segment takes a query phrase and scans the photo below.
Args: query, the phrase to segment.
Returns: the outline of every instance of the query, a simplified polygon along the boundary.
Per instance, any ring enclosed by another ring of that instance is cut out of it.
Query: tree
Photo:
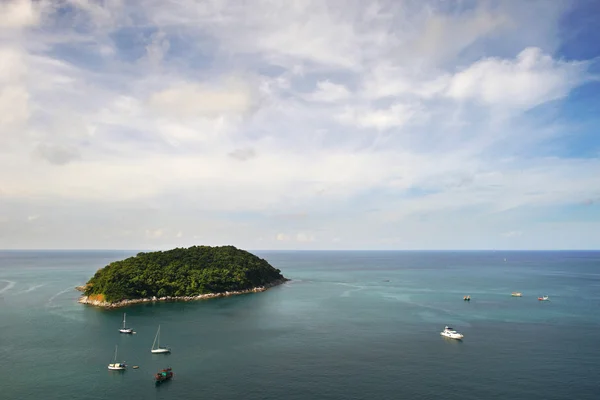
[[[265,260],[244,250],[238,249],[233,246],[194,246],[189,248],[178,248],[171,250],[146,253],[142,252],[133,257],[113,262],[96,272],[87,284],[86,295],[103,294],[108,302],[114,302],[126,299],[173,296],[191,296],[208,293],[218,293],[226,291],[243,290],[266,285],[274,281],[285,279],[280,270],[273,267]]]

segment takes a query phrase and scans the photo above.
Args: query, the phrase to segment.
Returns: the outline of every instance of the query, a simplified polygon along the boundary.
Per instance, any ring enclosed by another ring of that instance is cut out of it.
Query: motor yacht
[[[446,326],[444,330],[440,334],[445,337],[447,337],[453,339],[461,340],[464,336],[464,335],[458,332],[451,327],[447,326]]]

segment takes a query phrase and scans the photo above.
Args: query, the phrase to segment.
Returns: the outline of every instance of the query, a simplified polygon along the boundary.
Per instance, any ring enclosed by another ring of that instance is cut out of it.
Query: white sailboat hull
[[[113,363],[109,363],[108,365],[108,369],[111,370],[126,370],[127,365],[123,362],[118,363],[116,362],[117,358],[117,352],[118,346],[115,346],[115,351]]]
[[[158,354],[166,353],[170,353],[170,349],[166,348],[160,348],[156,349],[151,349],[151,353]]]

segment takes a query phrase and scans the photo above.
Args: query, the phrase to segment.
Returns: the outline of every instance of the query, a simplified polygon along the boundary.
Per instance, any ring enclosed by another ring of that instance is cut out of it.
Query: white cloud
[[[25,61],[22,52],[14,48],[6,47],[0,47],[0,131],[0,135],[4,136],[8,134],[9,130],[22,128],[24,123],[26,123],[30,116],[30,97],[25,84],[25,80],[27,72]]]
[[[163,229],[159,228],[157,229],[146,229],[145,234],[147,238],[154,239],[158,239],[164,236],[165,232]]]
[[[339,121],[346,124],[355,125],[361,128],[373,128],[379,130],[386,130],[392,128],[398,128],[403,126],[418,117],[422,112],[421,106],[413,104],[408,104],[396,103],[385,109],[356,109],[348,108],[342,113],[338,115]]]
[[[311,242],[315,241],[315,236],[304,232],[300,232],[296,234],[296,241],[299,242]]]
[[[299,232],[293,235],[282,233],[278,233],[276,236],[276,240],[282,242],[286,242],[293,241],[299,243],[307,243],[315,241],[315,236],[311,234],[304,232]]]
[[[449,74],[442,71],[430,71],[432,77],[426,74],[424,75],[422,70],[414,71],[395,64],[381,64],[375,66],[372,70],[367,73],[363,86],[363,95],[369,99],[373,99],[398,96],[415,96],[419,98],[428,99],[438,96],[446,90],[450,76]]]
[[[470,99],[481,101],[487,104],[515,108],[527,109],[546,102],[566,97],[571,89],[580,84],[586,79],[587,64],[582,62],[575,62],[557,61],[537,48],[527,48],[517,55],[516,60],[504,60],[496,58],[489,58],[479,61],[453,76],[448,89],[448,95],[459,100]]]
[[[17,85],[11,85],[0,88],[0,127],[7,129],[7,127],[18,126],[27,121],[30,115],[29,104],[29,94],[24,88]]]
[[[153,35],[150,42],[146,47],[147,57],[150,62],[156,64],[160,63],[164,58],[170,47],[170,43],[166,38],[166,34],[162,30]]]
[[[538,48],[530,47],[523,50],[513,59],[504,59],[492,57],[482,59],[455,73],[436,70],[408,70],[399,66],[384,65],[376,66],[367,76],[364,87],[364,95],[369,98],[378,98],[394,96],[411,96],[425,100],[430,100],[446,96],[458,100],[473,100],[488,105],[516,109],[528,109],[546,102],[566,97],[571,90],[588,79],[586,72],[589,64],[585,62],[556,60]]]
[[[39,3],[28,0],[8,0],[0,4],[0,28],[18,28],[30,26],[37,24],[39,20]]]
[[[63,165],[68,163],[76,159],[80,158],[79,152],[76,148],[69,146],[64,146],[51,144],[41,143],[36,146],[35,152],[42,158],[48,161],[49,163],[57,165]]]
[[[278,233],[276,236],[276,240],[279,241],[287,241],[289,240],[289,236],[283,233]]]
[[[251,111],[257,100],[250,87],[242,82],[233,81],[228,83],[223,87],[213,87],[185,82],[152,94],[148,102],[153,109],[168,116],[179,118],[185,118],[201,116],[212,118],[225,114],[241,115]]]
[[[321,102],[337,102],[349,98],[351,94],[349,90],[343,85],[337,84],[326,80],[317,82],[316,90],[307,97],[310,100]]]
[[[423,29],[412,44],[412,48],[416,52],[415,56],[419,56],[429,61],[443,61],[450,57],[454,57],[463,50],[479,39],[487,36],[510,23],[512,19],[502,11],[495,13],[480,6],[474,10],[465,12],[461,15],[430,15],[426,18]]]
[[[511,238],[512,237],[519,237],[523,235],[523,232],[519,231],[510,231],[502,233],[502,236]]]

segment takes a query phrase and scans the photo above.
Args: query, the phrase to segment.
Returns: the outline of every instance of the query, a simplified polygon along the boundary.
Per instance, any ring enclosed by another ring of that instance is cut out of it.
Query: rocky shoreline
[[[224,297],[260,292],[262,292],[272,287],[283,284],[291,279],[284,278],[272,282],[266,285],[245,290],[237,291],[230,291],[219,293],[214,293],[202,294],[195,296],[175,296],[157,297],[137,299],[127,299],[112,303],[113,302],[102,301],[90,299],[86,296],[82,296],[78,299],[78,303],[91,305],[106,308],[116,308],[123,307],[135,304],[162,301],[187,301],[204,300],[213,298]],[[85,286],[78,286],[75,290],[83,291],[85,290]]]

